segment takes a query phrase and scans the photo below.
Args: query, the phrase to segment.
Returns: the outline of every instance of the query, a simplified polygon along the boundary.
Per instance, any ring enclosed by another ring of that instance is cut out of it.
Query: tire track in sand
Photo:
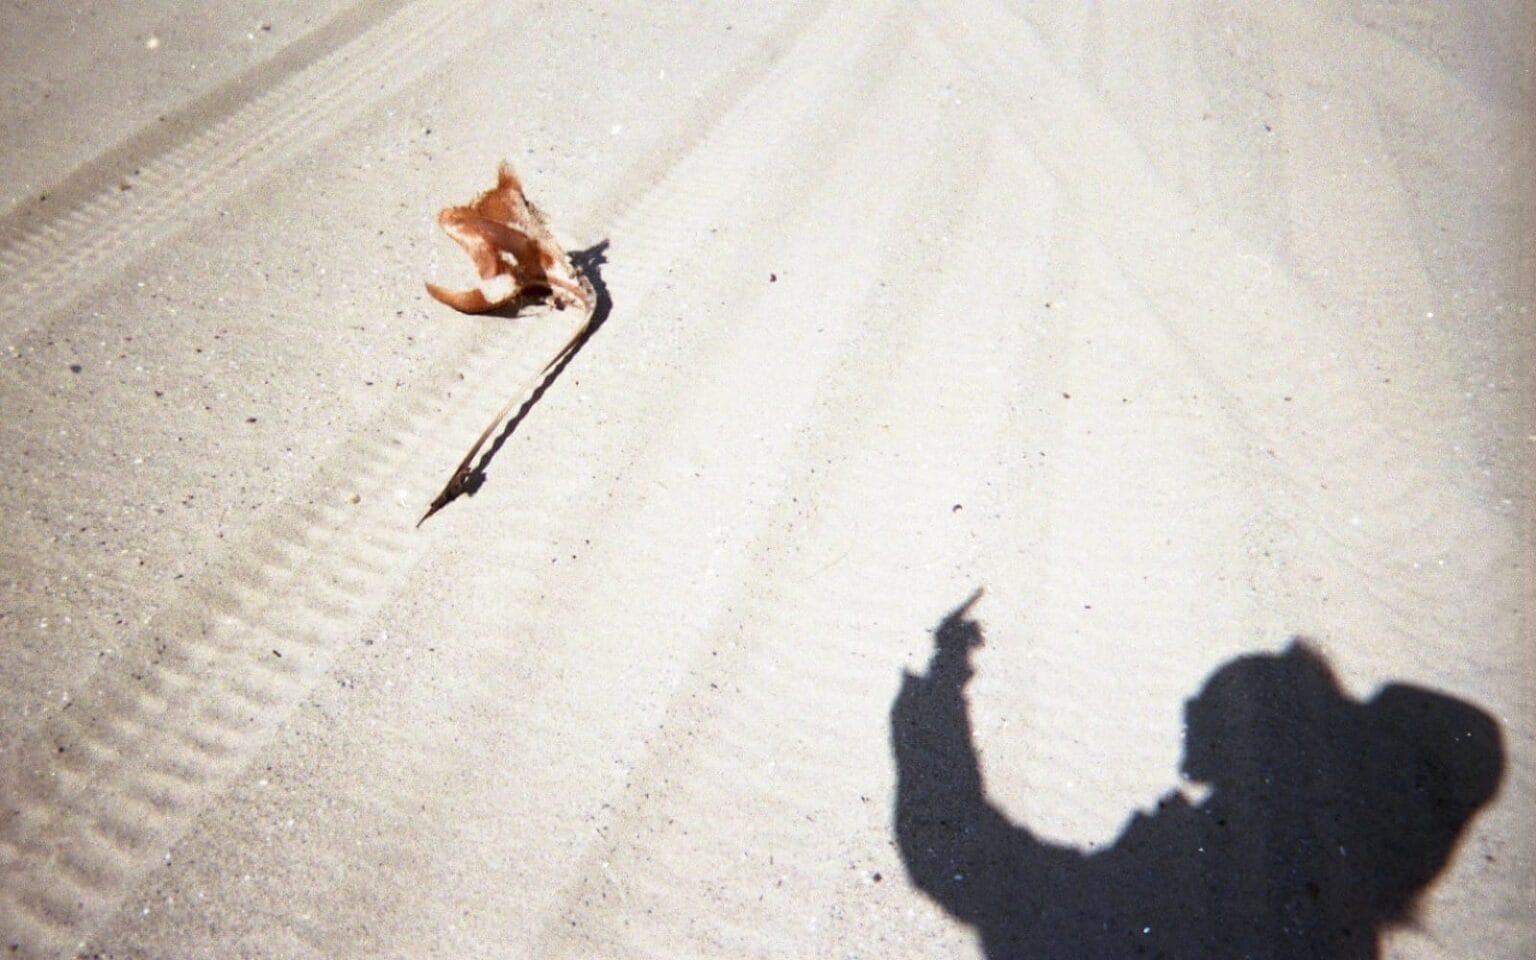
[[[482,411],[461,406],[443,413],[433,397],[412,397],[397,405],[365,439],[346,443],[306,487],[322,492],[313,502],[286,506],[231,553],[222,573],[193,588],[152,626],[155,656],[132,674],[98,672],[23,739],[9,758],[0,788],[0,928],[17,956],[58,955],[86,941],[149,866],[159,861],[201,808],[243,765],[325,668],[350,628],[375,608],[423,547],[412,531],[420,492],[434,488],[442,464],[454,458],[457,440],[478,428]],[[642,287],[652,282],[644,274],[686,248],[708,223],[724,214],[762,163],[762,143],[803,134],[806,117],[798,86],[825,51],[811,50],[785,69],[743,78],[743,99],[679,164],[690,172],[637,199],[626,232],[638,252],[629,281]],[[476,349],[463,362],[476,396],[518,382],[537,368],[542,353],[523,339]],[[856,77],[870,54],[869,40],[845,45],[832,61],[837,77]],[[205,201],[256,169],[237,156],[198,195]],[[553,314],[541,334],[554,341],[562,325]],[[45,271],[32,288],[45,293],[52,273]]]
[[[55,218],[24,227],[0,245],[0,317],[31,316],[59,308],[92,289],[99,282],[216,205],[291,160],[311,144],[338,131],[370,106],[420,77],[457,47],[452,42],[470,13],[450,0],[418,0],[372,26],[342,46],[285,76],[232,112],[201,127],[181,142],[143,162],[133,164],[135,172],[89,194]]]

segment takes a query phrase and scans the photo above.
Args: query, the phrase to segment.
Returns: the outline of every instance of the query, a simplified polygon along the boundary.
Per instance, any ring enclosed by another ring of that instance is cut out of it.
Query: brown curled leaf
[[[498,166],[498,184],[466,205],[444,208],[437,217],[441,228],[471,257],[480,281],[476,286],[460,290],[450,290],[429,282],[425,285],[429,294],[442,303],[466,313],[482,313],[514,302],[523,296],[543,292],[559,308],[578,304],[591,313],[596,295],[551,234],[543,213],[525,197],[520,179],[505,160]]]

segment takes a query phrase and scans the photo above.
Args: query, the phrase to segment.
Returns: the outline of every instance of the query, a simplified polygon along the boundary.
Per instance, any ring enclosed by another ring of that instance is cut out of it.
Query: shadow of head
[[[1252,776],[1260,770],[1274,770],[1301,747],[1326,750],[1331,759],[1361,766],[1362,772],[1381,773],[1406,763],[1414,770],[1414,793],[1432,792],[1443,806],[1470,811],[1488,802],[1497,788],[1503,767],[1502,740],[1496,723],[1484,712],[1462,701],[1414,687],[1393,683],[1366,702],[1353,701],[1340,688],[1328,664],[1303,640],[1295,639],[1283,653],[1243,656],[1217,670],[1185,707],[1184,775],[1222,789],[1251,790],[1274,778]],[[1298,777],[1289,782],[1297,788],[1312,778]]]
[[[1303,640],[1296,639],[1281,653],[1244,656],[1219,668],[1185,706],[1184,776],[1210,786],[1219,803],[1238,812],[1247,823],[1305,823],[1320,849],[1347,851],[1340,859],[1371,865],[1348,878],[1354,892],[1369,897],[1375,915],[1401,920],[1415,896],[1444,867],[1465,824],[1496,794],[1505,765],[1499,726],[1484,711],[1449,696],[1401,683],[1385,686],[1367,701],[1355,701],[1342,690],[1325,660]]]

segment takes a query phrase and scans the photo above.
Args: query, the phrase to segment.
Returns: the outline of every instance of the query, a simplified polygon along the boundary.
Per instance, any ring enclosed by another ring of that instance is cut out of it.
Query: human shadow
[[[1043,840],[999,811],[986,797],[964,690],[973,673],[970,654],[984,642],[981,627],[969,615],[980,591],[938,624],[926,675],[906,673],[891,712],[891,737],[898,768],[895,832],[910,880],[951,914],[977,930],[989,960],[1037,958],[1319,958],[1357,960],[1379,957],[1381,932],[1412,921],[1414,902],[1449,861],[1467,824],[1495,793],[1505,768],[1500,730],[1488,715],[1469,704],[1423,688],[1393,683],[1363,702],[1345,695],[1324,659],[1299,638],[1281,653],[1240,656],[1217,669],[1186,707],[1185,775],[1210,791],[1196,803],[1173,791],[1152,812],[1133,815],[1112,846],[1089,852]]]

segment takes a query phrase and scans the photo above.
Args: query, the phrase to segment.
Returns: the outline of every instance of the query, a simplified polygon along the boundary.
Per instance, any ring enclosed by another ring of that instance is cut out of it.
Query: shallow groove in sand
[[[418,0],[339,48],[273,85],[270,89],[171,148],[141,164],[123,188],[110,186],[54,219],[26,230],[0,250],[0,315],[33,315],[62,307],[192,221],[212,213],[218,203],[285,164],[311,144],[339,130],[369,107],[421,76],[455,48],[451,38],[467,14],[449,0]]]
[[[99,671],[72,696],[71,709],[55,712],[17,743],[4,784],[6,809],[0,819],[0,927],[31,956],[68,950],[106,919],[140,874],[166,851],[200,808],[271,732],[327,664],[348,629],[375,608],[422,547],[409,529],[419,503],[397,501],[391,489],[430,490],[460,435],[470,435],[482,415],[470,403],[434,413],[422,397],[399,403],[366,438],[345,444],[317,474],[315,501],[282,507],[233,552],[226,568],[157,621],[163,651],[146,675],[122,676]],[[762,159],[763,137],[805,135],[803,105],[783,85],[806,79],[793,68],[751,78],[743,100],[681,160],[686,169],[643,197],[616,229],[638,252],[626,283],[640,289],[651,285],[658,265],[674,258],[712,218],[722,216]],[[523,340],[481,346],[463,359],[470,396],[492,393],[538,367],[537,351]],[[248,155],[228,155],[210,164],[221,171],[183,199],[179,215],[189,215],[258,172]],[[142,243],[174,231],[176,217],[160,215],[133,220],[116,235]],[[64,298],[61,268],[42,265],[23,282],[32,303],[51,294]],[[121,214],[109,204],[63,225],[52,223],[33,235],[59,245],[71,241],[68,225]],[[395,55],[432,40],[435,23],[417,19]],[[76,256],[104,270],[117,250],[97,245]],[[845,81],[862,74],[853,53],[832,60]],[[304,112],[288,137],[294,148],[316,131]],[[79,765],[57,771],[56,758],[75,749]]]
[[[1390,433],[1383,425],[1414,421],[1410,366],[1394,363],[1393,390],[1370,395],[1374,406],[1355,423],[1320,440],[1310,435],[1313,425],[1329,421],[1330,412],[1351,405],[1362,371],[1379,362],[1358,328],[1381,323],[1379,318],[1352,325],[1343,311],[1334,325],[1285,322],[1287,318],[1328,315],[1327,292],[1283,257],[1242,291],[1208,279],[1238,257],[1269,265],[1276,255],[1260,241],[1212,217],[1176,180],[1169,177],[1099,92],[1056,61],[1057,56],[1021,13],[1005,4],[990,1],[963,21],[933,7],[923,14],[953,51],[953,61],[976,71],[1004,109],[1015,148],[1035,156],[1080,209],[1079,220],[1163,335],[1179,346],[1204,383],[1257,485],[1283,493],[1295,512],[1316,518],[1292,535],[1328,542],[1376,602],[1399,612],[1394,629],[1423,639],[1457,632],[1455,619],[1425,613],[1408,585],[1417,580],[1407,568],[1396,578],[1372,574],[1371,546],[1382,533],[1357,522],[1360,501],[1411,501],[1424,476],[1416,469],[1404,469],[1368,490],[1350,489],[1337,464],[1384,459],[1417,468],[1426,437],[1413,432]],[[1380,315],[1412,315],[1429,301],[1413,274],[1381,266],[1375,279],[1351,276],[1342,286]],[[1411,231],[1401,217],[1374,207],[1348,215],[1365,247],[1376,252]],[[1345,156],[1375,151],[1378,131],[1344,128],[1367,148],[1324,141]],[[1282,179],[1265,186],[1289,208],[1300,202]],[[1054,128],[1041,103],[1075,118],[1073,125]],[[1341,272],[1373,258],[1353,252],[1339,258]],[[1452,89],[1434,88],[1469,111],[1477,110]],[[1449,526],[1448,518],[1419,518],[1421,529]],[[1300,363],[1311,369],[1303,390],[1292,371]],[[1313,157],[1296,168],[1315,172],[1325,165]],[[1459,501],[1448,496],[1435,506],[1450,512]],[[1390,195],[1391,190],[1362,191],[1361,197]],[[1098,186],[1119,178],[1116,192]],[[1402,522],[1409,543],[1420,538]],[[1167,304],[1185,304],[1175,317]]]
[[[740,903],[740,912],[719,911],[706,920],[697,913],[704,885],[719,899],[735,888],[755,902],[746,884],[721,878],[732,873],[741,851],[700,848],[698,834],[689,834],[687,812],[712,809],[728,819],[760,804],[779,807],[781,816],[756,819],[750,843],[757,851],[789,852],[779,842],[794,836],[800,819],[783,793],[794,784],[840,781],[844,730],[822,728],[841,715],[845,693],[866,683],[848,659],[880,640],[874,632],[851,638],[836,628],[859,616],[824,598],[828,633],[839,640],[838,649],[794,650],[800,639],[780,621],[803,619],[804,608],[765,584],[793,583],[813,594],[816,587],[786,573],[809,559],[785,548],[809,528],[878,508],[859,483],[809,517],[792,492],[823,494],[842,469],[825,464],[828,450],[843,458],[881,432],[872,426],[892,410],[858,402],[882,394],[899,409],[920,376],[902,376],[928,366],[922,347],[929,303],[964,289],[927,287],[918,266],[927,249],[848,252],[849,276],[867,278],[818,305],[816,312],[843,326],[813,361],[837,372],[817,379],[804,430],[783,437],[785,470],[770,478],[761,509],[735,554],[742,565],[710,588],[681,591],[673,580],[672,600],[698,593],[698,606],[709,611],[703,635],[661,712],[644,755],[627,773],[621,800],[544,918],[542,936],[529,955],[756,955],[768,951],[780,918],[753,917],[761,902]],[[949,144],[982,151],[979,133],[934,126],[910,138],[910,150],[936,159],[893,171],[881,204],[858,223],[876,235],[900,235],[900,226],[947,212],[963,221],[980,188],[947,162]],[[786,742],[819,746],[808,767],[774,765]],[[911,95],[899,67],[884,75],[880,92],[860,102]],[[862,324],[859,319],[880,315],[879,304],[886,295],[905,305],[900,315]],[[839,159],[846,162],[862,142],[852,137]],[[840,232],[830,227],[817,244],[831,245]],[[794,236],[818,233],[815,224],[801,223]],[[662,610],[653,624],[658,635],[667,636]],[[943,140],[946,151],[926,150]],[[969,397],[980,390],[957,385]]]

